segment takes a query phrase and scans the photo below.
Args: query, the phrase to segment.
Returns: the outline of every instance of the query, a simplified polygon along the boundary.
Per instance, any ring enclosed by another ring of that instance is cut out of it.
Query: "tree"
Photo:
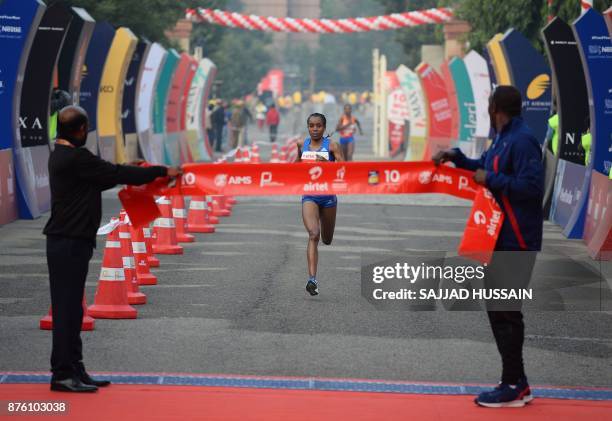
[[[135,1],[115,0],[64,0],[68,5],[85,8],[96,21],[106,21],[118,27],[123,26],[129,28],[135,35],[145,37],[152,41],[161,43],[169,46],[169,41],[165,38],[164,31],[173,27],[179,19],[184,18],[186,9],[198,5],[202,7],[217,7],[225,1],[221,0],[204,0],[200,1],[192,0],[139,0]]]
[[[421,46],[429,44],[439,44],[443,43],[443,34],[440,26],[430,25],[425,25],[416,27],[403,29],[395,31],[396,40],[402,45],[405,56],[402,63],[412,68],[416,67],[419,63],[421,59]],[[400,13],[409,11],[420,10],[437,7],[446,3],[435,0],[378,0],[385,8],[385,13]]]
[[[265,47],[271,42],[268,34],[251,32],[228,28],[220,28],[222,33],[218,35],[221,41],[211,53],[204,44],[205,53],[216,65],[218,69],[217,79],[224,81],[218,92],[219,96],[226,98],[238,98],[254,91],[258,83],[270,68],[271,56]]]
[[[549,12],[546,0],[460,0],[456,10],[458,17],[467,21],[471,24],[472,30],[468,36],[468,40],[472,49],[479,51],[485,48],[487,42],[497,33],[503,33],[510,28],[515,28],[531,41],[536,48],[542,51],[541,29],[545,26]],[[580,5],[578,1],[570,0],[554,0],[552,8],[553,15],[557,14],[569,23],[576,19],[580,13]],[[600,10],[604,8],[606,0],[596,0],[594,6]]]

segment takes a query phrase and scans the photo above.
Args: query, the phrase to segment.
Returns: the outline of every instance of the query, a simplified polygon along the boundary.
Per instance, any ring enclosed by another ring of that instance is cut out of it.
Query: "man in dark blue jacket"
[[[469,159],[457,148],[437,153],[433,159],[436,165],[450,160],[458,167],[474,171],[474,181],[490,189],[503,211],[505,216],[495,248],[495,253],[487,271],[489,279],[488,288],[493,284],[507,288],[521,288],[527,286],[535,261],[536,252],[541,249],[543,226],[543,213],[542,206],[544,186],[544,174],[539,143],[521,117],[522,99],[519,91],[511,86],[497,86],[490,99],[489,112],[492,127],[497,134],[490,148],[478,159]],[[490,407],[523,406],[533,398],[524,371],[522,355],[524,336],[523,315],[518,304],[509,311],[494,311],[488,306],[488,315],[498,349],[502,358],[503,370],[501,382],[494,391],[481,393],[475,400],[478,405]]]

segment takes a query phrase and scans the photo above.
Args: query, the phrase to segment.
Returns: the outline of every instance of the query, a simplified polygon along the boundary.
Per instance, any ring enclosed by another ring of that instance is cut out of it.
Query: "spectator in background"
[[[264,124],[265,124],[267,107],[260,101],[259,100],[255,107],[256,120],[258,129],[263,132]]]
[[[278,131],[278,127],[280,123],[280,115],[274,104],[272,104],[266,116],[266,123],[269,127],[270,139],[270,143],[275,143]]]
[[[226,118],[225,103],[222,101],[218,101],[217,105],[214,109],[211,114],[211,121],[212,129],[214,133],[215,149],[216,152],[222,152],[223,132],[224,127],[226,123]]]
[[[209,103],[205,117],[205,127],[208,139],[208,141],[211,147],[214,147],[215,141],[215,133],[213,129],[212,118],[212,114],[214,110],[215,107],[213,103]]]
[[[247,122],[253,118],[244,104],[242,100],[236,101],[231,114],[230,121],[231,126],[230,129],[230,144],[231,148],[242,147],[245,142],[245,130]]]

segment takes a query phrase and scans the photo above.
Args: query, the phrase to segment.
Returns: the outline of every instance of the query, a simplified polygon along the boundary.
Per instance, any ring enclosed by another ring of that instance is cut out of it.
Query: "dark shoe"
[[[84,372],[84,374],[81,374],[80,379],[84,384],[99,387],[105,387],[110,386],[111,382],[107,380],[96,380],[91,377],[90,377],[88,373]]]
[[[318,287],[317,283],[312,281],[312,280],[307,281],[306,290],[311,296],[315,296],[319,294]]]
[[[96,380],[91,377],[86,371],[85,367],[82,363],[78,363],[76,367],[77,375],[83,384],[99,387],[105,387],[110,386],[111,382],[107,380]]]
[[[522,378],[516,385],[511,385],[504,383],[500,383],[493,391],[483,392],[475,399],[475,403],[480,406],[493,408],[508,407],[522,407],[533,400],[529,385],[526,378]]]
[[[95,392],[99,389],[96,386],[83,383],[79,378],[75,377],[65,379],[61,380],[52,380],[51,382],[50,389],[53,391],[67,392],[80,393],[90,393]]]

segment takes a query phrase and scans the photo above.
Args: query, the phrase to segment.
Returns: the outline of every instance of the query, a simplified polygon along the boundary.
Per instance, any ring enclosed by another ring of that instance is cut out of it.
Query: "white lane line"
[[[242,256],[251,255],[254,253],[240,252],[220,251],[206,251],[201,253],[202,255],[211,256]]]
[[[211,271],[224,271],[228,269],[224,267],[195,267],[193,268],[185,268],[163,269],[159,269],[153,268],[152,271],[155,275],[155,273],[182,272],[188,272]]]
[[[587,342],[595,342],[612,343],[612,338],[602,338],[580,337],[559,336],[543,335],[525,335],[526,338],[531,339],[541,339],[564,340],[572,341]]]

